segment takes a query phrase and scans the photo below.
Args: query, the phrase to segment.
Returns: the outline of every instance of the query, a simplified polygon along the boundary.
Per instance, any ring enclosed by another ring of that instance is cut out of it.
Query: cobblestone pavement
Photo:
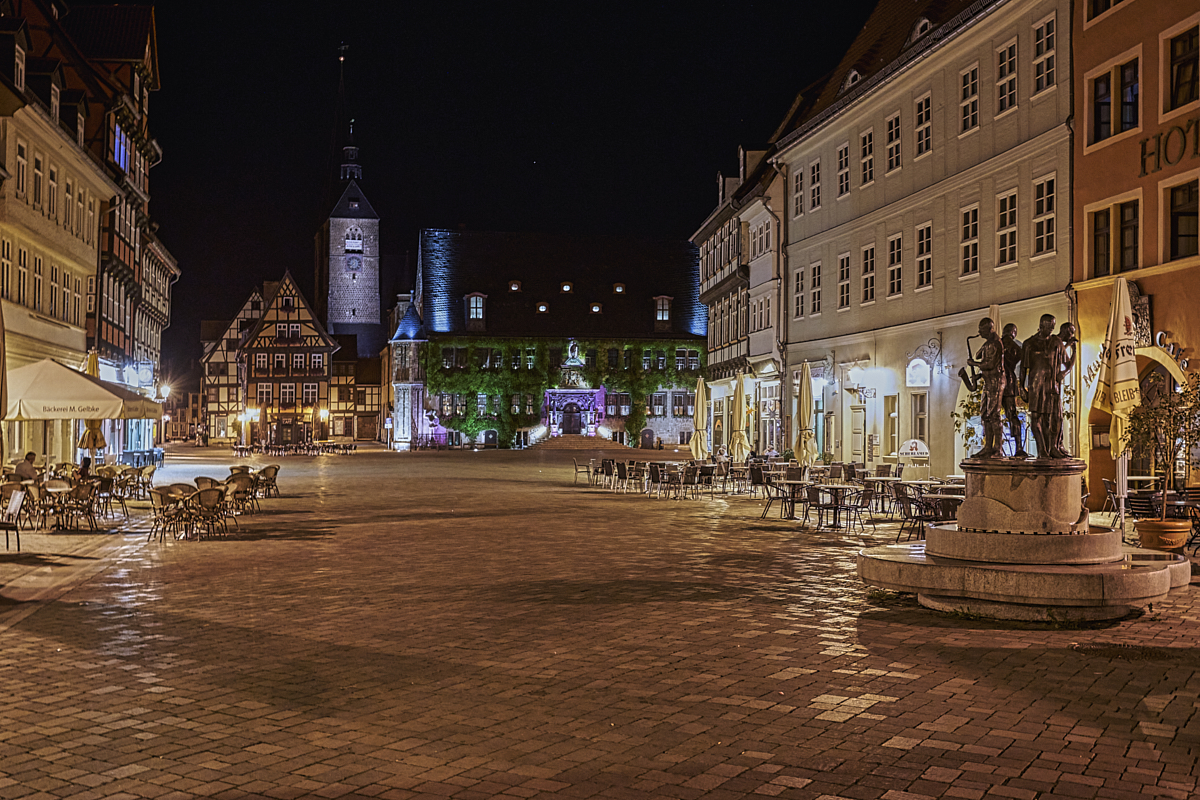
[[[656,500],[573,485],[569,454],[489,453],[360,454],[282,459],[281,498],[262,501],[262,512],[242,519],[240,539],[146,542],[140,517],[113,534],[23,535],[24,552],[0,557],[0,798],[376,797],[817,798],[1187,798],[1197,796],[1200,688],[1196,589],[1184,590],[1132,619],[1084,628],[995,623],[933,613],[902,597],[867,591],[854,576],[856,549],[894,537],[894,527],[863,535],[804,529],[775,517],[759,521],[762,500]],[[161,481],[228,473],[222,452],[175,449]]]

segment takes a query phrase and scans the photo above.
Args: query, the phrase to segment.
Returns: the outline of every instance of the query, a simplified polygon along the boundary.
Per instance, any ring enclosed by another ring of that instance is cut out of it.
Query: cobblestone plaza
[[[360,453],[281,460],[281,496],[240,521],[240,536],[214,540],[146,542],[145,510],[115,534],[22,534],[23,552],[0,555],[0,798],[380,797],[815,798],[1194,798],[1200,748],[1197,591],[1191,587],[1125,621],[1084,627],[998,623],[930,612],[906,597],[870,591],[854,575],[857,549],[895,539],[894,523],[861,533],[810,530],[772,514],[761,521],[762,499],[660,500],[574,485],[569,454],[520,452]],[[172,451],[158,483],[229,474],[226,452],[183,447]]]

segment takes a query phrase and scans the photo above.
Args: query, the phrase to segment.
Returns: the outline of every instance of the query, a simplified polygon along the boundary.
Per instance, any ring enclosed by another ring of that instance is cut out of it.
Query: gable
[[[334,353],[339,347],[321,324],[289,272],[286,272],[281,281],[274,285],[273,290],[265,300],[262,313],[246,338],[244,346],[246,350],[271,349],[282,346],[300,346]],[[298,338],[292,334],[298,324],[299,328]]]

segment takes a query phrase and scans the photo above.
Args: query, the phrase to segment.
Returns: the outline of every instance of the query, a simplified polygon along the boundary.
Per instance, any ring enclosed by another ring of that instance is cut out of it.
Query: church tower
[[[381,323],[379,218],[360,187],[362,171],[351,118],[342,148],[338,179],[329,197],[334,198],[331,209],[317,233],[315,245],[317,313],[331,335],[358,335],[358,353],[360,357],[377,357],[387,337]],[[344,79],[339,90],[339,118],[345,107]]]

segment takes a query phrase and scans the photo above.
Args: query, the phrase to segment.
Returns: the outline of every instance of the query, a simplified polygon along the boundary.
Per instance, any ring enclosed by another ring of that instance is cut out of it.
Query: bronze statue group
[[[1058,333],[1054,334],[1055,316],[1046,314],[1041,317],[1038,332],[1023,342],[1017,341],[1017,326],[1011,323],[1004,326],[1003,336],[997,334],[993,320],[986,317],[979,322],[979,335],[984,341],[973,358],[968,350],[968,365],[979,370],[978,378],[959,371],[969,390],[981,390],[981,418],[984,434],[983,447],[970,458],[991,458],[1004,457],[1002,446],[1004,441],[1002,414],[1006,418],[1015,447],[1014,458],[1029,458],[1023,447],[1024,438],[1017,403],[1019,399],[1025,403],[1039,458],[1071,458],[1063,443],[1062,385],[1065,376],[1074,365],[1077,352],[1076,326],[1069,322],[1064,323]]]

